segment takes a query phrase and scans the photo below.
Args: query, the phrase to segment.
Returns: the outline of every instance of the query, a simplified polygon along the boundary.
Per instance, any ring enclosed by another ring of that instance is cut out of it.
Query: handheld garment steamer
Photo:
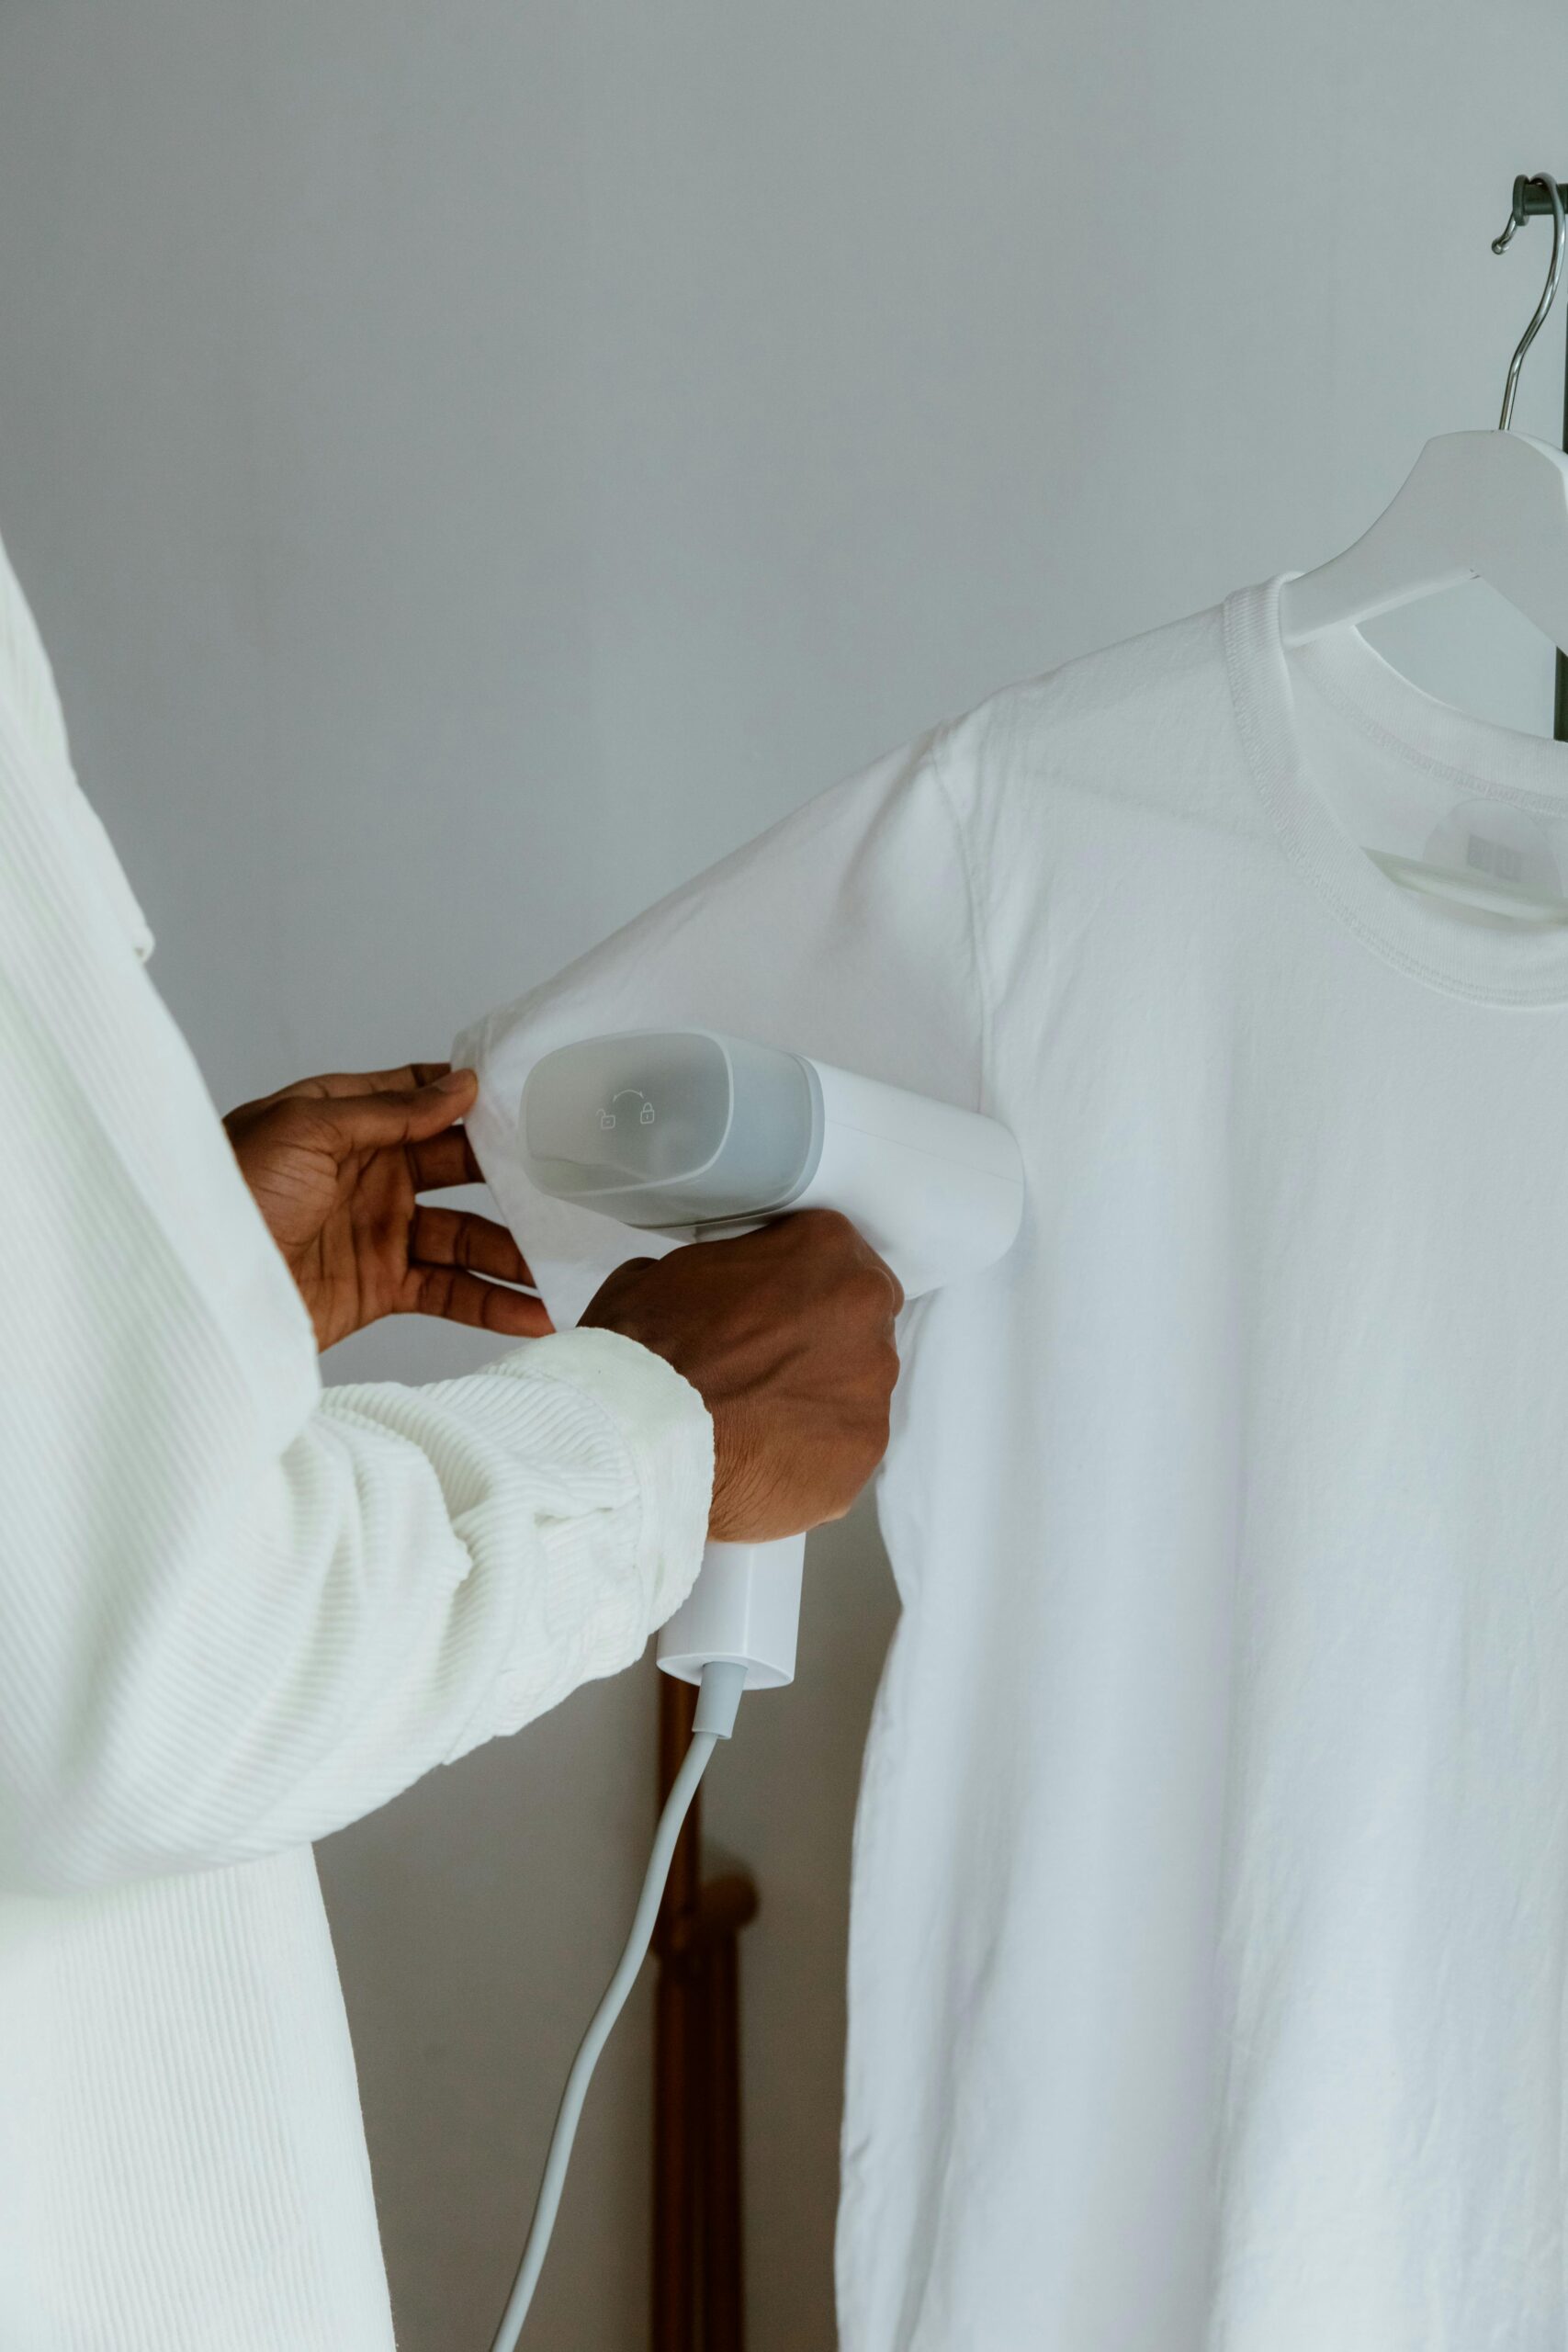
[[[908,1299],[996,1262],[1013,1244],[1022,1215],[1021,1155],[1013,1136],[996,1121],[787,1052],[698,1029],[603,1035],[559,1048],[534,1066],[524,1089],[517,1128],[525,1169],[537,1190],[633,1227],[685,1241],[726,1237],[783,1214],[826,1206],[846,1215],[897,1274]],[[628,1944],[575,2059],[555,2127],[526,2249],[491,2352],[513,2352],[545,2257],[592,2069],[645,1958],[681,1825],[716,1744],[730,1736],[742,1690],[781,1687],[794,1679],[805,1535],[757,1544],[709,1544],[694,1591],[659,1636],[660,1668],[701,1688],[691,1746],[663,1811]]]

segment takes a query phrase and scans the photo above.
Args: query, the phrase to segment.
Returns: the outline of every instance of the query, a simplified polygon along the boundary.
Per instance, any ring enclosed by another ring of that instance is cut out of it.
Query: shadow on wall
[[[626,1931],[654,1816],[655,1673],[649,1659],[633,1673],[589,1689],[513,1740],[494,1742],[322,1847],[320,1860],[355,2039],[400,2352],[485,2352],[516,2262],[563,2074]],[[832,2237],[837,2193],[850,1849],[861,1753],[896,1601],[869,1504],[813,1540],[796,1685],[750,1700],[705,1795],[709,1849],[741,1860],[758,1879],[762,1908],[742,1946],[750,2352],[823,2352],[833,2344]],[[652,1975],[649,1969],[599,2070],[529,2337],[552,2352],[594,2352],[647,2342]],[[631,2218],[605,2232],[604,2212]]]

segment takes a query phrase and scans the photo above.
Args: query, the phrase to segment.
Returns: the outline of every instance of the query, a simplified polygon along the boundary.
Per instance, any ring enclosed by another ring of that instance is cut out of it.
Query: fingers
[[[455,1126],[477,1093],[477,1080],[471,1071],[451,1072],[447,1064],[429,1063],[405,1065],[400,1069],[363,1074],[325,1074],[308,1080],[256,1102],[240,1106],[228,1115],[231,1123],[287,1101],[332,1106],[324,1113],[347,1150],[406,1146],[415,1191],[429,1191],[484,1182],[483,1174],[467,1136]]]
[[[450,1072],[451,1065],[443,1061],[406,1065],[395,1069],[330,1079],[321,1081],[333,1091],[351,1094],[356,1092],[400,1092],[431,1085]]]
[[[410,1091],[391,1091],[333,1099],[328,1115],[347,1149],[374,1149],[424,1141],[455,1125],[471,1105],[479,1085],[473,1071],[446,1073],[430,1083]]]
[[[362,1097],[369,1094],[405,1092],[432,1084],[448,1072],[451,1065],[441,1062],[405,1065],[394,1069],[360,1073],[333,1072],[319,1074],[296,1081],[263,1097],[236,1107],[231,1116],[256,1112],[287,1100],[334,1100]]]
[[[410,1290],[405,1310],[515,1338],[543,1337],[554,1329],[542,1300],[484,1280],[471,1272],[454,1267],[413,1267],[410,1268]]]
[[[407,1153],[416,1192],[427,1192],[483,1182],[482,1173],[466,1132],[455,1128],[430,1139],[411,1145]]]
[[[531,1271],[509,1231],[489,1219],[465,1213],[423,1206],[416,1211],[410,1234],[409,1310],[517,1338],[547,1336],[554,1328],[542,1300],[499,1285],[533,1283]]]
[[[884,1285],[891,1302],[891,1314],[896,1317],[906,1304],[905,1291],[896,1273],[851,1220],[836,1210],[816,1209],[800,1213],[788,1221],[802,1228],[809,1227],[818,1238],[824,1234],[833,1236],[851,1261],[865,1271],[873,1283]],[[868,1297],[877,1294],[869,1291]]]
[[[514,1238],[505,1227],[477,1215],[427,1206],[416,1210],[412,1227],[408,1257],[421,1267],[459,1267],[504,1283],[533,1286],[533,1275]]]
[[[405,1093],[429,1086],[449,1072],[451,1066],[444,1061],[405,1065],[393,1069],[359,1073],[322,1073],[281,1091],[285,1095],[301,1093],[332,1099],[349,1099],[381,1093]]]

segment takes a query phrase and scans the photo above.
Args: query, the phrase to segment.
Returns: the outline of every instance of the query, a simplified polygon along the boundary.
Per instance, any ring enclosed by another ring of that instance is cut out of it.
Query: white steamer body
[[[517,1111],[523,1168],[537,1189],[632,1227],[683,1238],[715,1238],[785,1213],[824,1206],[845,1214],[890,1265],[911,1297],[993,1263],[1011,1246],[1022,1216],[1021,1159],[1012,1136],[992,1120],[790,1053],[697,1029],[594,1036],[547,1054],[529,1073]],[[695,1587],[659,1637],[660,1668],[699,1687],[691,1744],[665,1802],[626,1947],[574,2058],[549,2145],[528,2240],[491,2352],[513,2352],[539,2280],[590,2077],[649,1949],[681,1829],[715,1746],[730,1736],[742,1689],[776,1688],[794,1679],[805,1536],[768,1543],[708,1544]]]
[[[539,1189],[681,1240],[724,1238],[777,1216],[822,1206],[844,1215],[889,1264],[909,1299],[996,1262],[1013,1244],[1022,1215],[1021,1159],[1011,1133],[991,1118],[797,1055],[695,1028],[600,1036],[555,1050],[530,1072],[518,1116],[525,1165]],[[658,1657],[663,1670],[694,1683],[715,1660],[745,1666],[748,1688],[778,1688],[794,1678],[805,1536],[761,1544],[709,1544],[694,1592],[660,1634]]]
[[[827,1206],[845,1215],[893,1268],[910,1299],[995,1262],[1010,1249],[1021,1224],[1023,1187],[1019,1150],[1011,1133],[990,1118],[819,1062],[807,1062],[818,1087],[822,1120],[820,1155],[807,1182],[785,1205],[791,1211]]]
[[[688,1599],[659,1632],[657,1661],[662,1671],[686,1682],[700,1683],[705,1666],[718,1658],[746,1667],[746,1690],[776,1689],[791,1683],[795,1676],[806,1540],[802,1533],[764,1543],[711,1543],[705,1547],[700,1574]]]

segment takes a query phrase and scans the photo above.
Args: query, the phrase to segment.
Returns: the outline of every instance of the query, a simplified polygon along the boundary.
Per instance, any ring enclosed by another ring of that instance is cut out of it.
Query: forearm
[[[536,1716],[578,1684],[628,1665],[694,1577],[708,1515],[712,1430],[699,1398],[670,1367],[612,1333],[582,1333],[536,1342],[483,1374],[424,1388],[356,1387],[330,1392],[283,1454],[241,1480],[204,1479],[198,1506],[165,1517],[133,1507],[96,1553],[84,1529],[75,1556],[49,1563],[55,1604],[18,1612],[0,1675],[0,1883],[56,1890],[238,1860],[313,1838],[376,1807],[430,1769]]]

